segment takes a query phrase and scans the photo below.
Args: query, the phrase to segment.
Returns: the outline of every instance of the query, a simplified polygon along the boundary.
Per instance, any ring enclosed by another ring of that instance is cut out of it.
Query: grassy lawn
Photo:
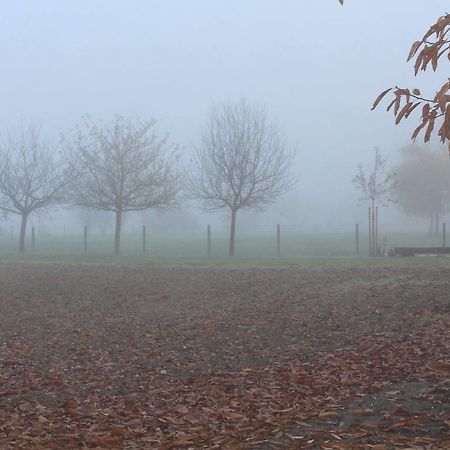
[[[143,255],[141,238],[135,235],[127,234],[122,235],[122,247],[120,257],[112,254],[113,236],[96,235],[88,237],[88,250],[85,254],[82,235],[37,235],[35,249],[31,248],[30,238],[27,242],[27,252],[24,256],[17,253],[17,236],[0,235],[0,260],[91,262],[121,264],[137,263],[213,265],[252,265],[273,266],[297,264],[313,265],[326,263],[354,265],[365,264],[376,265],[383,264],[399,264],[414,265],[418,264],[447,265],[447,258],[368,258],[367,253],[368,243],[363,237],[360,241],[360,253],[356,256],[354,235],[350,233],[320,234],[320,233],[282,236],[281,255],[277,254],[275,236],[264,235],[254,236],[239,235],[236,244],[236,256],[232,259],[227,256],[228,241],[226,234],[213,235],[211,256],[207,255],[206,238],[203,234],[179,235],[153,235],[147,234],[146,253]],[[440,246],[442,238],[410,233],[391,235],[386,247],[387,251],[395,246]]]

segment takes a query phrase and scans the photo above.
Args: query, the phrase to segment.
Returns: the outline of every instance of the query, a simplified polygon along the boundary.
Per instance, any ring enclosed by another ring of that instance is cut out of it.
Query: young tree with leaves
[[[229,256],[235,256],[235,233],[237,212],[242,209],[251,209],[262,210],[281,195],[289,190],[295,181],[290,172],[294,156],[293,152],[287,149],[275,125],[269,122],[265,111],[261,108],[250,106],[244,99],[235,104],[222,104],[213,108],[202,136],[200,146],[195,150],[194,169],[195,175],[191,177],[189,189],[191,197],[200,200],[208,211],[228,209],[231,215],[229,250]]]
[[[19,252],[24,254],[27,223],[31,214],[61,203],[65,199],[66,188],[70,179],[66,166],[58,156],[55,148],[51,143],[42,139],[40,129],[31,124],[27,129],[23,129],[16,134],[8,133],[4,134],[0,140],[0,209],[6,213],[15,214],[21,216],[21,225],[19,237]]]
[[[70,199],[74,205],[94,210],[109,211],[115,213],[115,229],[114,252],[119,255],[122,218],[123,213],[129,211],[141,211],[152,208],[161,210],[174,207],[177,203],[177,195],[180,190],[179,176],[177,170],[177,162],[178,158],[177,147],[169,142],[167,137],[159,138],[154,131],[156,122],[154,120],[146,121],[137,120],[116,116],[110,124],[97,124],[88,118],[83,125],[79,126],[72,140],[67,143],[68,158],[75,176],[74,181],[70,187]]]
[[[379,204],[386,204],[390,199],[390,195],[397,183],[395,176],[392,172],[387,169],[387,159],[381,155],[380,147],[375,147],[373,163],[364,170],[363,164],[359,164],[357,173],[353,179],[353,183],[358,190],[362,193],[362,200],[366,200],[370,201],[369,216],[370,255],[375,255],[377,251],[378,219],[378,208]]]

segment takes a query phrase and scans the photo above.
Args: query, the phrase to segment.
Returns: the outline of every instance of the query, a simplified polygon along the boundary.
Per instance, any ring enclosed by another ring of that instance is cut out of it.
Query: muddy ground
[[[369,266],[361,268],[332,266],[238,269],[75,264],[5,262],[0,265],[0,448],[164,448],[341,448],[450,448],[450,360],[450,269],[443,267]]]

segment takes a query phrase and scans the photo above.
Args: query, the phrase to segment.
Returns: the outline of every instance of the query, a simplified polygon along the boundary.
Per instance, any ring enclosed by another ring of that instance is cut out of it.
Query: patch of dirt
[[[112,266],[14,262],[0,264],[0,446],[7,449],[18,448],[370,448],[446,448],[449,443],[449,409],[450,281],[447,268],[394,267],[253,269],[161,268],[150,266]]]

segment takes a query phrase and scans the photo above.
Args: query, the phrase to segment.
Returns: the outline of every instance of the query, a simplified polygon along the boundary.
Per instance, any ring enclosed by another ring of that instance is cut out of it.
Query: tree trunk
[[[26,228],[28,216],[28,213],[22,213],[21,218],[21,226],[19,240],[19,253],[22,254],[25,252],[25,244]]]
[[[376,200],[372,199],[371,205],[371,219],[370,217],[371,223],[371,233],[372,231],[371,241],[372,245],[371,250],[371,254],[372,256],[376,256],[376,244],[375,217],[375,201]]]
[[[230,233],[229,252],[229,256],[234,256],[235,252],[235,234],[236,214],[237,210],[232,209],[231,212],[231,222]]]
[[[115,234],[114,253],[119,256],[120,250],[120,235],[121,231],[122,211],[117,209],[116,213],[115,230]]]

